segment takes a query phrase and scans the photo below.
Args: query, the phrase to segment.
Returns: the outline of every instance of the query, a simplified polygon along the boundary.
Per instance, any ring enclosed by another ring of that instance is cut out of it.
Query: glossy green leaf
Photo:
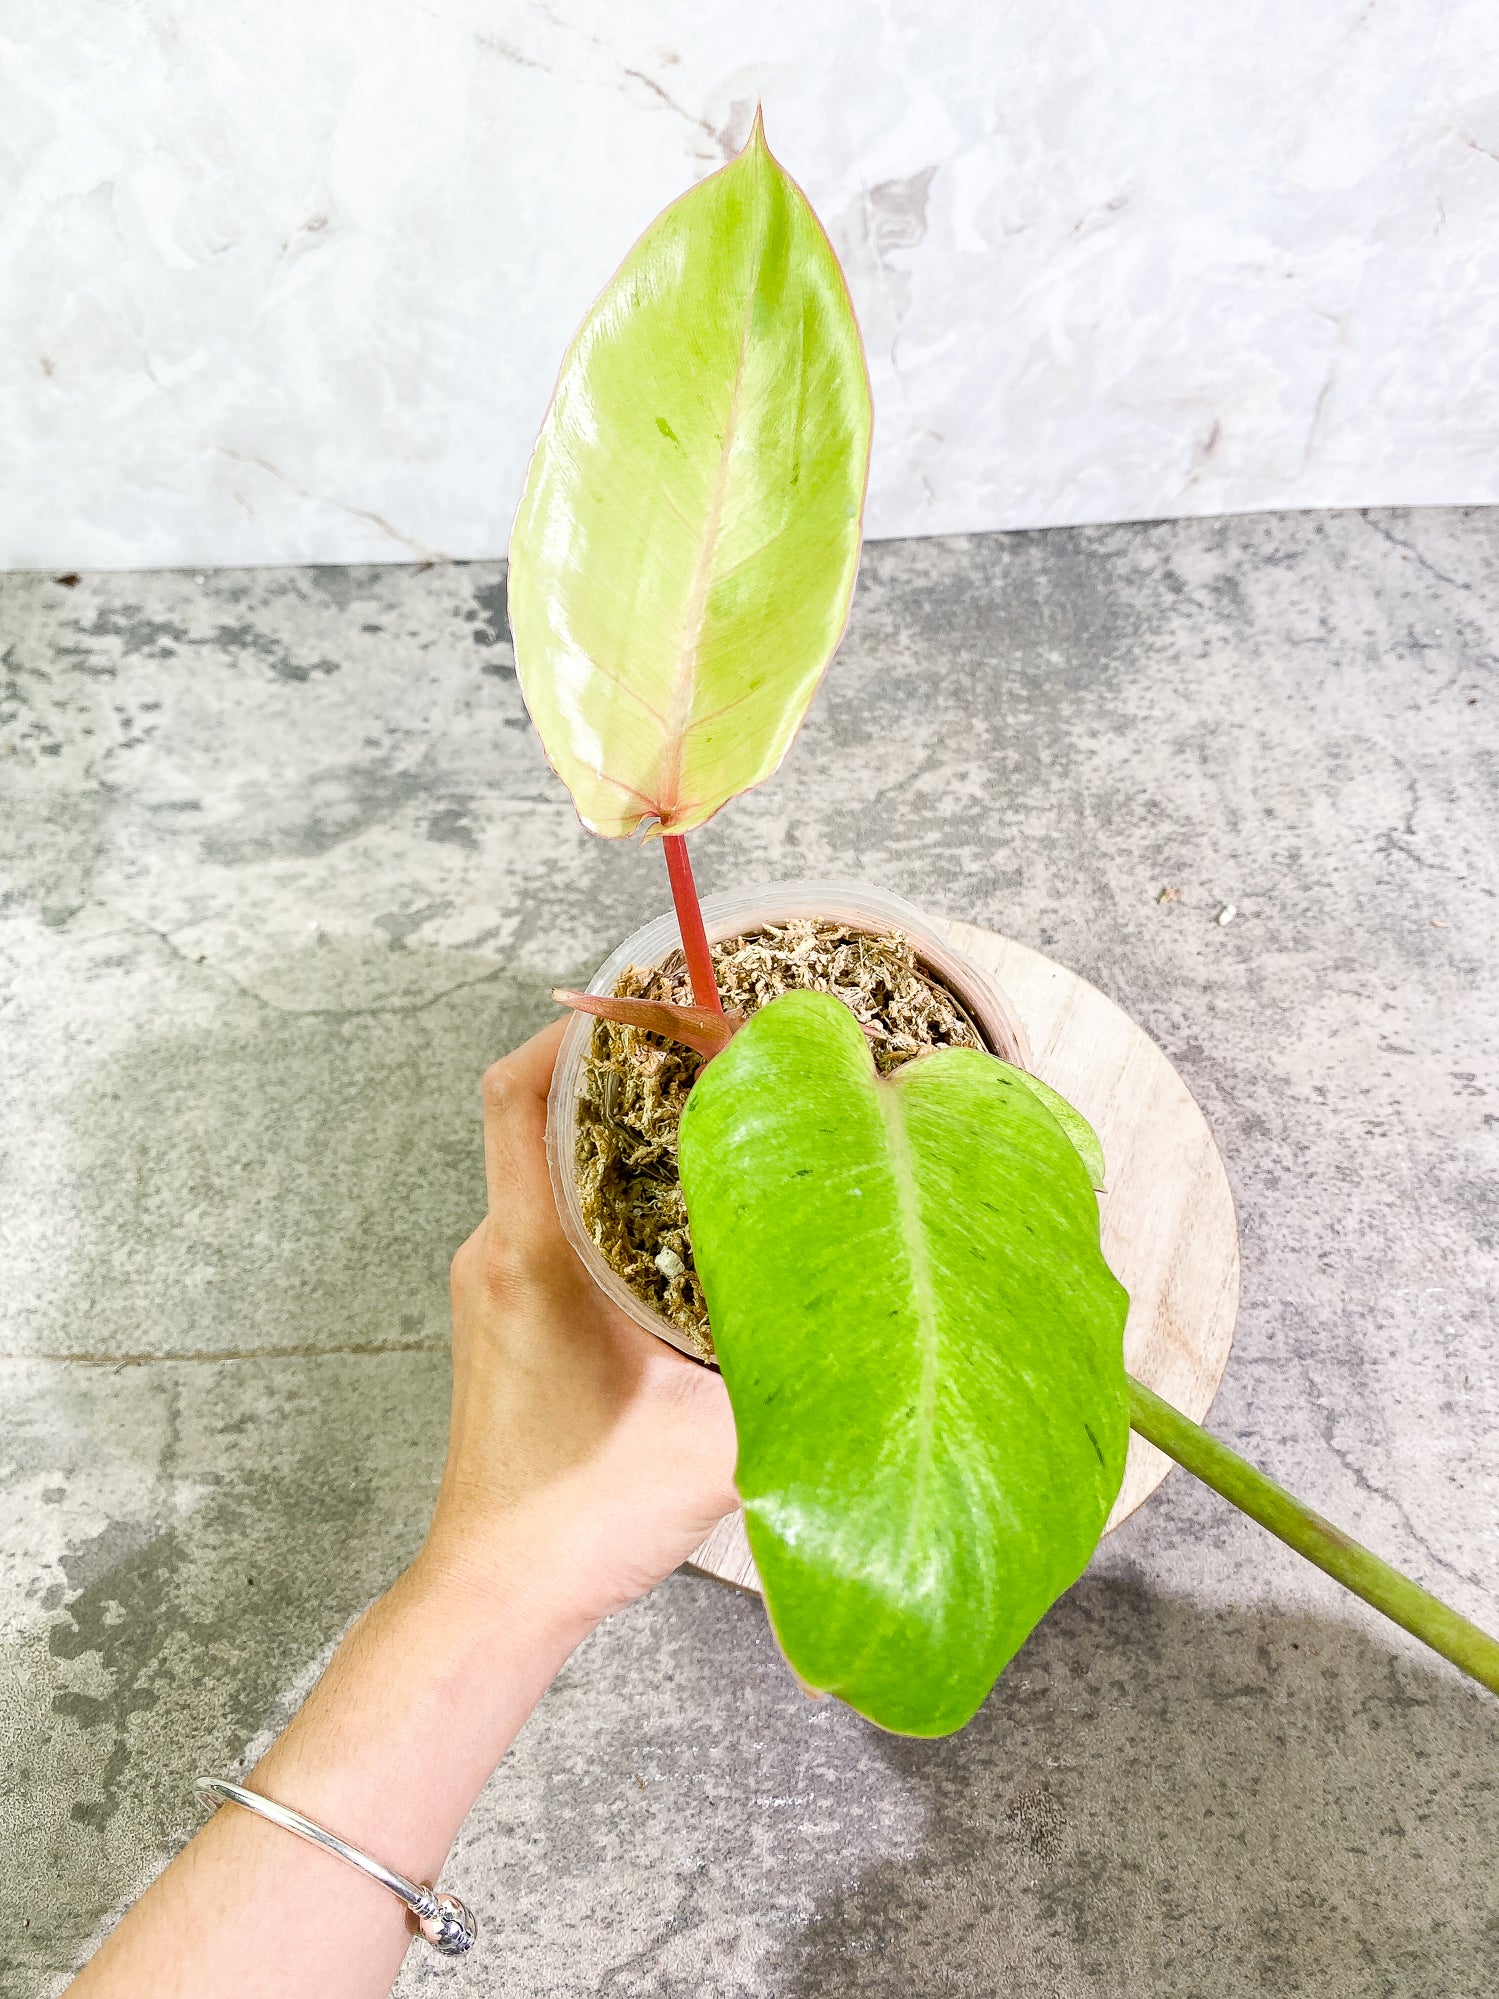
[[[1039,1078],[1026,1071],[1015,1069],[1011,1071],[1053,1117],[1072,1143],[1087,1170],[1094,1190],[1101,1191],[1105,1184],[1106,1171],[1105,1158],[1101,1144],[1091,1125],[1066,1099]]]
[[[1034,1624],[1088,1562],[1122,1480],[1128,1427],[1121,1339],[1128,1299],[1101,1256],[1096,1198],[1074,1143],[1017,1071],[975,1050],[941,1050],[880,1079],[854,1016],[828,995],[786,993],[755,1014],[695,1084],[680,1126],[680,1163],[696,1258],[739,1431],[737,1481],[771,1620],[792,1667],[808,1685],[836,1693],[882,1727],[919,1735],[943,1734],[967,1721]]]
[[[844,628],[857,566],[871,427],[868,379],[858,330],[837,259],[806,199],[767,150],[759,120],[743,153],[668,208],[642,237],[586,318],[567,355],[532,461],[510,548],[509,607],[521,687],[548,754],[592,831],[619,837],[644,826],[685,833],[778,766]]]

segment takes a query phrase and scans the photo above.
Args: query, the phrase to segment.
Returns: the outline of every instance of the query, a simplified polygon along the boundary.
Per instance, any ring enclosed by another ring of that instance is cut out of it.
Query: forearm
[[[468,1809],[538,1698],[589,1626],[552,1594],[533,1555],[480,1592],[436,1566],[418,1563],[352,1627],[308,1701],[248,1779],[250,1787],[300,1811],[414,1880],[435,1881]],[[405,1910],[393,1896],[340,1861],[233,1804],[222,1807],[124,1920],[71,1989],[80,1999],[259,1999],[369,1999],[388,1990],[412,1936]]]
[[[253,1772],[248,1786],[320,1825],[407,1878],[435,1884],[468,1809],[546,1686],[591,1627],[669,1574],[732,1505],[733,1423],[720,1379],[642,1332],[604,1300],[566,1244],[552,1200],[544,1144],[547,1092],[561,1031],[552,1029],[491,1070],[485,1080],[486,1167],[492,1211],[453,1259],[454,1396],[447,1463],[423,1557],[351,1630],[304,1708]],[[400,1900],[345,1863],[233,1803],[223,1805],[122,1922],[69,1991],[80,1999],[374,1999],[388,1992],[412,1935]]]

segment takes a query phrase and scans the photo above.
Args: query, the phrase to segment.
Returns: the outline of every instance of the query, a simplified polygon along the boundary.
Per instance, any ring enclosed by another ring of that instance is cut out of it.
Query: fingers
[[[558,1049],[567,1022],[557,1021],[488,1069],[483,1080],[486,1179],[490,1213],[506,1227],[526,1232],[555,1232],[557,1224],[545,1152],[546,1102]]]

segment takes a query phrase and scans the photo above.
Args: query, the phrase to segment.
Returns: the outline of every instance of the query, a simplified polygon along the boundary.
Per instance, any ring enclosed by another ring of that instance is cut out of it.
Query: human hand
[[[560,1022],[490,1069],[483,1087],[489,1215],[453,1260],[454,1386],[448,1457],[427,1541],[415,1564],[353,1624],[306,1703],[255,1769],[253,1787],[329,1826],[417,1880],[435,1879],[464,1816],[551,1679],[591,1626],[665,1577],[733,1505],[734,1428],[722,1380],[645,1333],[606,1301],[571,1250],[556,1215],[545,1158],[545,1099],[562,1030]],[[116,1929],[73,1988],[101,1999],[362,1999],[389,1989],[411,1936],[403,1909],[382,1887],[243,1810],[217,1812]]]
[[[492,1067],[483,1079],[488,1214],[452,1261],[453,1397],[447,1464],[419,1570],[499,1601],[519,1591],[542,1595],[583,1629],[647,1591],[681,1562],[737,1500],[732,1485],[735,1444],[732,1418],[721,1378],[642,1331],[604,1297],[579,1261],[558,1221],[545,1155],[546,1096],[564,1024],[559,1022]]]

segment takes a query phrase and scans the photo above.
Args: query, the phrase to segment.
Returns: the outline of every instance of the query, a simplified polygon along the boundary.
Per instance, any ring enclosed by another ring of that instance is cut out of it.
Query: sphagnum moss
[[[712,1359],[712,1338],[677,1170],[677,1126],[702,1058],[680,1045],[609,1021],[596,1022],[579,1098],[576,1169],[585,1224],[607,1261],[633,1292],[684,1334],[701,1358]],[[882,1075],[927,1050],[948,1046],[982,1048],[983,1040],[954,996],[921,967],[911,943],[900,933],[860,933],[828,921],[797,919],[713,946],[714,973],[725,1008],[748,1015],[785,990],[809,990],[833,994],[849,1006],[868,1034]],[[676,951],[656,969],[628,968],[616,985],[616,995],[690,1003],[693,997],[683,956]]]

